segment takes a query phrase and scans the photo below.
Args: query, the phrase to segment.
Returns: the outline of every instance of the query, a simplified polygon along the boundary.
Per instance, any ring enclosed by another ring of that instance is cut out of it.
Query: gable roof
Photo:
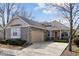
[[[41,27],[43,27],[45,26],[40,23],[27,18],[20,16],[19,17],[29,24],[29,25]]]
[[[39,28],[43,28],[44,30],[45,26],[40,23],[37,22],[29,19],[21,16],[16,16],[18,17],[14,17],[7,25],[9,25],[14,19],[19,18],[29,24],[30,26]],[[6,25],[6,27],[7,27],[7,26]]]
[[[30,25],[32,27],[34,27],[44,29],[57,30],[69,30],[69,27],[68,27],[61,23],[55,20],[56,21],[42,23],[37,22],[24,17],[20,16],[13,18],[8,24],[8,25],[16,18],[20,18]],[[49,25],[50,27],[45,27]],[[50,25],[51,25],[52,26],[50,26]]]
[[[50,29],[53,30],[69,30],[69,27],[68,27],[61,23],[55,20],[56,21],[53,21],[45,24],[47,25],[51,25]]]

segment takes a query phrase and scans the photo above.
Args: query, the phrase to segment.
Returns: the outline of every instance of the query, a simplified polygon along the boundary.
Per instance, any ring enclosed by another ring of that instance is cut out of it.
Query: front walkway
[[[64,43],[52,42],[42,42],[38,43],[35,43],[32,45],[28,47],[21,50],[15,50],[7,49],[9,50],[5,49],[1,48],[3,49],[0,48],[0,52],[2,49],[3,51],[4,52],[8,54],[15,55],[20,56],[18,55],[23,56],[57,56],[61,55],[61,54],[66,47],[67,47],[68,43]]]

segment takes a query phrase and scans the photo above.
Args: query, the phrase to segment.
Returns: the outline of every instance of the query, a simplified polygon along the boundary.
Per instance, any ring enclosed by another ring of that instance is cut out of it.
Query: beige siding
[[[29,39],[28,35],[30,34],[28,34],[29,28],[27,27],[21,27],[21,36],[22,40],[30,41],[27,39]]]
[[[11,39],[11,29],[9,28],[7,29],[6,30],[6,39]]]
[[[29,39],[28,35],[29,35],[28,31],[28,27],[21,27],[21,39],[24,40],[29,41]],[[9,29],[6,29],[6,39],[11,39],[11,28],[7,28]]]
[[[3,30],[0,30],[0,39],[3,39]]]
[[[37,42],[44,41],[44,34],[43,30],[32,28],[31,31],[31,42]]]
[[[30,25],[29,24],[25,22],[19,18],[20,19],[14,19],[7,27],[7,28],[12,26],[13,25],[21,24],[22,27],[26,27]]]

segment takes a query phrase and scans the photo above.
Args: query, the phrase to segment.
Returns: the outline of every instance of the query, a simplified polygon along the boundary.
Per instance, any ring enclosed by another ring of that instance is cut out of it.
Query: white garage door
[[[45,40],[44,39],[44,34],[43,30],[33,29],[31,32],[31,42],[37,42]]]

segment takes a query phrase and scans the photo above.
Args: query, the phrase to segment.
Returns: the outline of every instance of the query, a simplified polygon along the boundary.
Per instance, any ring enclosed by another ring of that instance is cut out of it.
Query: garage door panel
[[[31,33],[31,39],[32,37],[31,41],[33,42],[36,42],[43,41],[43,31],[41,30],[32,30]]]

